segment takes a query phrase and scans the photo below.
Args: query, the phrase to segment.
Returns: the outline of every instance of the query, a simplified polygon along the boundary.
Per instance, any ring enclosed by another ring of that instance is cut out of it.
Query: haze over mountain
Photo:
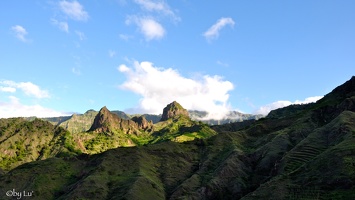
[[[19,191],[34,191],[34,197],[42,199],[177,199],[185,198],[204,199],[355,199],[355,75],[350,80],[337,87],[315,103],[300,105],[292,105],[272,111],[265,118],[209,127],[201,122],[195,122],[191,120],[182,106],[175,101],[165,107],[162,120],[155,124],[137,116],[133,120],[121,118],[104,107],[97,114],[89,132],[73,134],[42,120],[27,121],[21,118],[1,119],[1,148],[13,145],[7,156],[7,162],[2,156],[1,165],[5,170],[0,177],[0,195],[14,188]],[[32,138],[34,145],[39,144],[50,147],[47,159],[35,157],[29,152],[38,152],[28,138]],[[54,139],[49,143],[39,141],[35,138],[43,133]],[[22,141],[26,143],[24,148],[20,145]],[[27,155],[35,161],[29,162]],[[13,164],[8,165],[10,159]]]
[[[45,118],[42,119],[50,122],[55,125],[58,125],[68,130],[73,133],[84,132],[89,130],[98,112],[92,109],[82,114],[74,114],[71,116]],[[210,125],[217,125],[235,122],[240,122],[245,120],[258,119],[264,116],[262,115],[258,115],[246,114],[240,113],[236,111],[231,111],[226,117],[219,120],[212,119],[208,118],[208,113],[204,111],[199,111],[193,110],[195,111],[187,111],[189,116],[192,120],[199,121],[206,123]],[[148,121],[152,121],[153,124],[158,123],[161,119],[163,115],[145,114],[142,115],[140,114],[129,115],[121,111],[110,111],[118,116],[123,119],[132,119],[136,117],[144,117]],[[34,119],[34,116],[29,118],[25,118],[30,120]]]

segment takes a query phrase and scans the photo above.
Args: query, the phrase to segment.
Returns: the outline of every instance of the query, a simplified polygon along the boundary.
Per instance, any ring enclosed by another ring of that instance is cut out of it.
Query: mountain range
[[[299,105],[292,105],[272,111],[264,118],[247,120],[212,126],[191,119],[191,114],[175,101],[165,107],[159,121],[154,121],[143,116],[125,117],[119,113],[111,112],[105,106],[99,111],[89,111],[81,116],[93,117],[91,123],[78,118],[70,122],[79,124],[81,128],[70,130],[69,120],[76,117],[49,120],[50,122],[40,119],[29,120],[21,118],[0,119],[0,168],[0,197],[5,198],[8,191],[33,191],[33,196],[37,199],[244,199],[355,199],[355,76],[314,103]]]
[[[92,109],[87,111],[83,114],[74,114],[69,116],[42,118],[42,120],[48,121],[54,125],[58,125],[71,132],[74,133],[84,132],[88,130],[93,122],[95,117],[99,112]],[[259,114],[258,115],[248,114],[241,113],[237,111],[230,111],[224,118],[220,119],[210,119],[206,117],[208,117],[208,113],[204,111],[188,110],[189,117],[193,120],[202,122],[211,125],[218,125],[235,122],[240,122],[245,120],[258,119],[262,118],[263,116]],[[123,112],[123,111],[114,110],[110,112],[117,115],[123,119],[131,119],[134,117],[144,116],[148,121],[152,121],[154,124],[160,121],[162,114],[157,115],[153,114],[136,114],[130,115]],[[29,117],[25,119],[31,120],[35,119],[35,117]]]

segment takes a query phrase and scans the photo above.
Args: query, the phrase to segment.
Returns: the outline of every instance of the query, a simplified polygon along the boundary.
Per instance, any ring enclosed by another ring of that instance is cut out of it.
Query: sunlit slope
[[[185,116],[176,116],[160,122],[161,127],[157,126],[155,136],[163,139],[140,146],[112,149],[95,155],[82,155],[69,158],[51,158],[22,165],[0,177],[0,193],[4,193],[10,189],[33,190],[38,198],[51,199],[238,199],[354,199],[355,165],[355,100],[354,95],[355,77],[337,88],[316,103],[297,107],[291,106],[274,111],[267,117],[260,120],[212,127],[218,133],[212,136],[179,143],[173,141],[182,136],[186,126],[193,127]],[[13,181],[21,178],[20,182]],[[169,131],[159,132],[165,129]]]

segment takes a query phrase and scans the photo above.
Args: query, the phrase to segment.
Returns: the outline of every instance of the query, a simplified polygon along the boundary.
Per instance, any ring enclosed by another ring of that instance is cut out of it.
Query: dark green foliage
[[[274,112],[273,116],[249,123],[239,124],[231,124],[213,127],[217,134],[206,125],[192,121],[185,117],[177,117],[155,124],[153,133],[139,132],[128,134],[118,131],[108,133],[96,132],[74,135],[59,130],[55,131],[54,138],[62,138],[52,143],[65,145],[65,150],[55,150],[63,156],[24,164],[0,176],[0,195],[15,187],[19,190],[34,191],[37,199],[245,199],[355,199],[355,90],[355,76],[350,81],[334,90],[317,103],[286,108]],[[0,130],[5,131],[1,136],[1,145],[10,138],[24,133],[23,130],[38,130],[42,121],[36,121],[32,124],[20,124],[22,119],[9,119],[5,121],[0,121]],[[82,154],[77,156],[66,157],[65,152],[76,151],[75,144],[85,144],[89,150],[91,145],[97,149],[123,138],[126,142],[130,140],[143,146],[110,149],[95,155]],[[8,145],[8,149],[24,159],[28,157],[27,153],[31,146],[26,146],[27,141],[20,138]],[[53,153],[55,145],[47,150]],[[184,139],[183,143],[171,142]],[[44,131],[43,135],[52,133]],[[191,136],[194,140],[188,141]]]
[[[50,123],[39,119],[36,119],[29,121],[23,118],[12,118],[8,119],[0,119],[0,129],[2,134],[0,138],[0,169],[9,170],[21,164],[33,161],[55,156],[60,153],[65,152],[69,155],[75,155],[80,153],[80,151],[76,150],[69,132],[59,127],[56,127]]]

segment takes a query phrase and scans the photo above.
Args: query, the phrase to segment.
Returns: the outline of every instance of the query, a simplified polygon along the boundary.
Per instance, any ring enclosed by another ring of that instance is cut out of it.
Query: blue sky
[[[127,0],[55,1],[49,0],[27,1],[13,0],[0,2],[0,117],[31,116],[57,116],[74,113],[83,113],[89,109],[99,110],[103,105],[112,110],[121,110],[130,113],[161,113],[165,105],[177,99],[186,109],[208,110],[211,118],[221,118],[229,110],[235,110],[247,113],[259,113],[266,114],[272,109],[295,103],[303,103],[315,101],[350,78],[355,73],[355,2],[351,0],[335,1],[321,0],[303,1],[237,1],[233,0],[219,1],[203,1]]]

